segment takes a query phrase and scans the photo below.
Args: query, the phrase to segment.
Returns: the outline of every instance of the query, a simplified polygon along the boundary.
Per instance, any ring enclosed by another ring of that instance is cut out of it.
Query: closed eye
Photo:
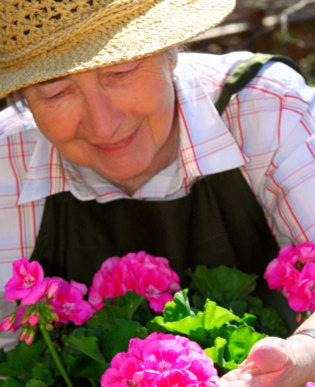
[[[67,93],[67,90],[64,90],[60,91],[55,94],[49,96],[46,98],[53,99],[57,99],[63,96]]]
[[[43,82],[37,85],[36,86],[43,98],[50,99],[57,99],[62,97],[68,93],[71,92],[72,88],[72,84],[69,80],[65,79],[59,79],[57,80],[52,80]]]
[[[138,68],[138,64],[133,63],[131,68],[129,63],[128,66],[126,69],[122,69],[122,71],[115,71],[103,74],[104,77],[105,75],[106,83],[114,83],[122,81],[129,79],[130,76],[133,75]]]

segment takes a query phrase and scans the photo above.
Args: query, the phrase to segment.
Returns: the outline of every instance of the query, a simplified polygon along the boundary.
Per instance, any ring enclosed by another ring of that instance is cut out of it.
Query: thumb
[[[245,365],[249,363],[254,363],[256,367],[264,372],[272,372],[279,371],[286,367],[288,361],[289,353],[288,343],[286,340],[275,337],[268,337],[261,340],[254,345],[250,352],[246,361],[245,360]]]

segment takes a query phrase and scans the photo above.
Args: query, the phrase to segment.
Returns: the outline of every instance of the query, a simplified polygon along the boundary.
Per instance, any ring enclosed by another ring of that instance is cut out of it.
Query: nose
[[[95,83],[93,87],[89,87],[88,91],[85,95],[84,102],[84,112],[83,116],[82,129],[97,138],[109,141],[113,138],[124,120],[125,115],[119,107],[117,107],[113,100],[113,97],[108,95],[104,89]]]

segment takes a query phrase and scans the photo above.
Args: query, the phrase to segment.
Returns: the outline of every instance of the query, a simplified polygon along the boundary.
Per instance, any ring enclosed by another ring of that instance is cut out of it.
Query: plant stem
[[[47,331],[46,331],[44,327],[41,331],[48,347],[51,354],[56,364],[68,387],[74,387],[64,367],[61,362],[59,357],[53,345],[49,335]]]
[[[97,385],[95,381],[91,379],[89,379],[91,383],[91,384],[93,387],[97,387]]]

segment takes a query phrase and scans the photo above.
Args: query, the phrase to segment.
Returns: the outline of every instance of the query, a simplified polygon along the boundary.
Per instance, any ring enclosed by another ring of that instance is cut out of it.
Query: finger
[[[254,363],[257,367],[259,369],[265,372],[270,372],[279,371],[285,368],[287,364],[288,360],[288,352],[287,343],[285,340],[273,337],[269,337],[262,340],[255,344],[251,351],[245,364]]]

